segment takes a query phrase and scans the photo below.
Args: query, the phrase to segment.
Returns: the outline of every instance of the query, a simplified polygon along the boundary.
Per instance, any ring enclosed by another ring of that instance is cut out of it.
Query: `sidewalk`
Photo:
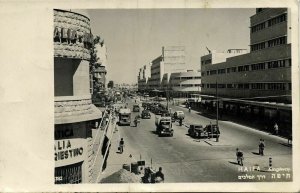
[[[113,135],[111,141],[111,146],[109,156],[107,160],[107,166],[105,170],[100,174],[100,177],[98,183],[101,183],[101,180],[109,176],[123,168],[123,164],[127,164],[127,168],[131,164],[129,163],[137,161],[131,156],[130,158],[130,155],[134,155],[130,150],[128,146],[125,143],[124,151],[121,155],[118,150],[118,147],[120,139],[120,129],[117,125],[115,132],[114,130]]]
[[[235,118],[229,115],[223,115],[223,118],[218,120],[221,122],[228,124],[233,124],[245,127],[245,128],[253,130],[264,134],[268,134],[274,138],[280,139],[282,142],[287,143],[287,138],[283,136],[277,135],[273,135],[267,131],[260,128],[263,127],[257,123],[253,122],[249,123],[249,121],[245,120],[240,120],[242,119]],[[195,113],[200,115],[214,120],[216,115],[212,113],[205,113],[195,110],[191,110],[191,113]],[[175,106],[185,110],[188,111],[188,109],[184,106],[186,105],[173,105],[171,106]],[[189,125],[185,123],[182,124],[188,128],[189,128]],[[286,145],[291,147],[292,145],[291,145],[288,144]]]

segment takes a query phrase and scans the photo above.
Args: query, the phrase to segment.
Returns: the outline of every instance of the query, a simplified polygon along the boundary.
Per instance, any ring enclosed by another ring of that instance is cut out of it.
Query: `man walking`
[[[124,146],[124,141],[122,137],[119,143],[119,151],[122,155],[124,148],[123,150]]]
[[[278,135],[279,131],[279,127],[278,127],[277,123],[275,123],[274,128],[274,134],[277,135]]]
[[[243,156],[243,152],[241,152],[238,148],[236,149],[237,163],[241,166],[243,166],[243,158],[244,160]]]
[[[263,156],[264,154],[264,152],[265,144],[263,139],[260,139],[259,146],[259,155]]]

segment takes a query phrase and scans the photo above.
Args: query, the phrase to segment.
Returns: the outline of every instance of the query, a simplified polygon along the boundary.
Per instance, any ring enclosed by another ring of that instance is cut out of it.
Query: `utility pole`
[[[216,112],[217,116],[216,117],[216,124],[218,128],[218,122],[219,112],[218,113],[219,109],[218,92],[218,84],[216,79],[216,109],[217,107]]]

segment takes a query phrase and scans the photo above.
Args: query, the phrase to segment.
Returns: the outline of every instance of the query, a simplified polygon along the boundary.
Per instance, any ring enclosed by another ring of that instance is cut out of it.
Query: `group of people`
[[[243,152],[239,149],[237,147],[236,152],[237,161],[238,165],[244,166],[243,165],[243,159],[244,161]],[[259,147],[259,155],[263,156],[264,155],[265,143],[264,139],[260,139],[258,147]]]

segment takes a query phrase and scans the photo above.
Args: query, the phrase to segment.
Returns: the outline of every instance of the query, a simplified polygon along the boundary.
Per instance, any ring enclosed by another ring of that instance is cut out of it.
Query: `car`
[[[139,105],[133,105],[133,112],[140,112],[140,108]]]
[[[148,110],[143,110],[141,115],[142,119],[150,119],[151,117],[150,111]]]
[[[207,126],[203,129],[206,131],[207,135],[207,137],[214,138],[219,137],[220,135],[220,131],[218,125],[214,124],[208,124],[210,125],[205,125]]]
[[[203,125],[199,124],[191,124],[188,130],[188,133],[191,137],[196,138],[200,138],[204,136],[206,136],[205,131]]]
[[[174,118],[177,119],[181,119],[179,118],[184,119],[185,116],[183,111],[175,111],[174,114]]]

